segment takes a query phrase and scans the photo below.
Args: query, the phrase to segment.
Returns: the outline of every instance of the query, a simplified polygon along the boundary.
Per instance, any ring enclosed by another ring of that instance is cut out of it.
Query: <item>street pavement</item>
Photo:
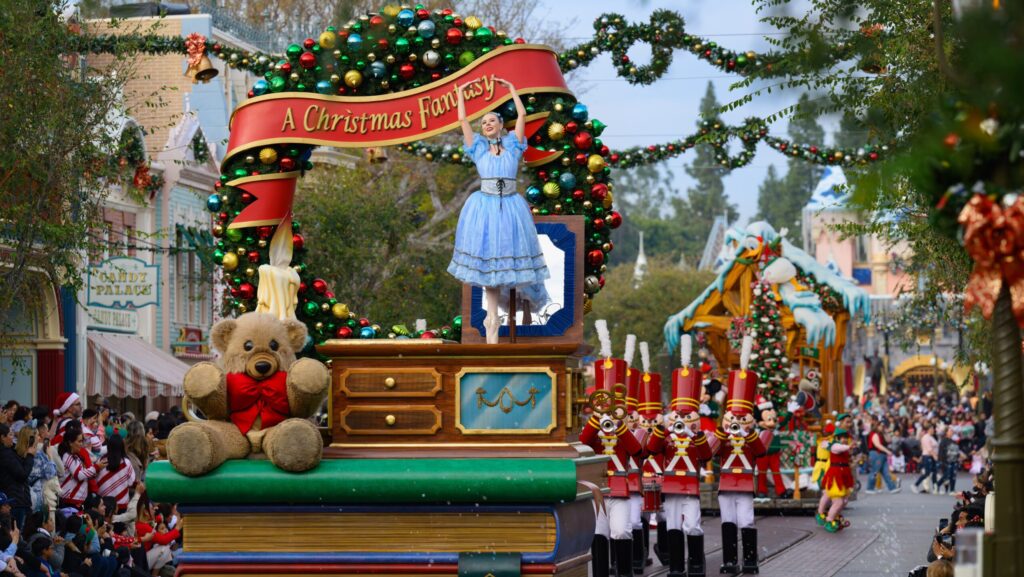
[[[953,496],[915,494],[909,489],[914,479],[908,476],[904,480],[902,493],[893,494],[883,491],[870,496],[862,490],[844,513],[852,525],[836,534],[829,533],[817,525],[813,516],[766,516],[757,518],[760,559],[760,575],[764,577],[905,577],[911,569],[926,562],[925,557],[939,519],[951,515],[955,500]],[[718,517],[706,516],[703,523],[709,576],[717,575],[721,560],[721,542],[720,521]],[[660,576],[668,570],[655,562],[647,569],[647,577]],[[959,490],[969,489],[971,477],[961,473],[957,485]],[[866,486],[866,479],[861,476],[862,486]],[[657,539],[652,530],[652,542]]]

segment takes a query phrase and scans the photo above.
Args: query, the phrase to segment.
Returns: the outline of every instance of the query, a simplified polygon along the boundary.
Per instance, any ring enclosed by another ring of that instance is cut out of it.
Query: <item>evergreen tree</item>
[[[766,179],[760,190],[758,218],[766,221],[778,230],[785,228],[789,229],[788,239],[802,239],[801,214],[802,210],[809,200],[823,173],[823,167],[797,158],[789,158],[788,169],[778,186]],[[813,107],[807,94],[803,94],[799,100],[798,109],[802,112],[793,117],[789,126],[789,136],[795,144],[821,144],[824,138],[824,131],[813,114]],[[770,170],[769,179],[774,174]]]
[[[777,201],[783,193],[784,184],[783,179],[779,177],[774,165],[769,165],[768,171],[765,179],[759,187],[758,206],[758,212],[757,219],[766,220],[774,226],[778,219],[777,214]]]
[[[691,234],[688,221],[676,217],[670,210],[669,200],[679,200],[678,196],[673,187],[675,176],[667,166],[645,165],[625,171],[616,180],[616,206],[624,217],[622,226],[612,232],[612,240],[615,248],[611,254],[613,264],[633,266],[638,252],[639,231],[643,231],[645,236],[645,253],[648,258],[663,258],[678,261],[680,254],[692,255],[697,246],[696,237]]]
[[[764,395],[771,400],[780,413],[785,411],[788,395],[787,378],[790,368],[790,363],[786,356],[786,336],[782,327],[781,314],[771,286],[767,282],[759,281],[753,291],[754,295],[747,324],[754,341],[748,368],[758,374],[760,385],[764,387]]]
[[[868,132],[867,128],[859,118],[848,111],[842,115],[838,131],[834,135],[835,146],[842,148],[857,148],[863,146],[868,143]]]
[[[713,149],[708,145],[699,145],[694,152],[695,156],[693,162],[686,167],[686,173],[696,181],[696,185],[688,189],[686,199],[675,203],[677,218],[685,218],[690,228],[690,235],[698,240],[701,251],[711,229],[715,217],[725,215],[730,223],[734,223],[739,215],[736,205],[729,202],[724,191],[723,176],[729,172],[715,161]],[[720,105],[716,97],[713,85],[710,81],[700,107],[701,121],[716,119]],[[695,257],[699,260],[699,252]]]

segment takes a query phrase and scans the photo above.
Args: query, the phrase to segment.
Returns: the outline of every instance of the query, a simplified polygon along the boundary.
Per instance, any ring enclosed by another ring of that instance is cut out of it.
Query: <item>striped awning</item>
[[[87,333],[88,343],[86,386],[87,394],[120,397],[181,397],[183,393],[182,382],[189,365],[173,357],[170,353],[162,351],[138,336],[90,331]]]

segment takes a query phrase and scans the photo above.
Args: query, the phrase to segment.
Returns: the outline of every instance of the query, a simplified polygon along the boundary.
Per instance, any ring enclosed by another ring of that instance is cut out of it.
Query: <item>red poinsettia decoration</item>
[[[975,263],[966,291],[965,308],[968,313],[975,306],[980,306],[983,316],[990,319],[1004,281],[1010,292],[1014,315],[1020,325],[1024,327],[1024,199],[1019,197],[1009,206],[1004,208],[995,200],[983,194],[977,194],[968,203],[957,218],[964,231],[964,246]]]

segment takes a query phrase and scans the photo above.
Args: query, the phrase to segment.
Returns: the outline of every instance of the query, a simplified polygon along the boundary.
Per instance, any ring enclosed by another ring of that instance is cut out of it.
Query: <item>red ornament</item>
[[[260,252],[254,250],[247,253],[247,258],[251,263],[255,263],[259,262],[260,258]]]
[[[571,121],[565,124],[565,132],[570,134],[574,134],[578,129],[578,125],[575,121]]]
[[[291,73],[292,69],[292,65],[289,63],[283,63],[281,66],[281,72],[285,75],[287,75]]]
[[[581,131],[575,135],[574,140],[574,144],[578,149],[583,150],[589,150],[593,143],[593,137],[589,132],[585,131]]]
[[[447,8],[442,10],[442,14],[443,16],[447,16],[453,14],[453,10],[449,8]]]
[[[419,19],[424,20],[429,18],[430,14],[428,10],[424,9],[420,9],[416,11],[416,15]]]
[[[461,18],[455,18],[453,21],[453,25],[457,27],[461,27],[463,24],[463,22]]]
[[[241,200],[244,204],[248,204],[252,202],[255,198],[251,193],[247,192],[243,192],[241,195]]]
[[[298,291],[301,294],[305,293],[308,289],[308,285],[304,282],[300,282],[299,286]]]
[[[603,157],[607,157],[610,152],[610,150],[607,145],[602,144],[601,148],[599,150],[599,154]],[[671,151],[674,148],[671,146],[668,147]]]
[[[612,153],[614,154],[611,154],[610,159],[611,163],[616,164],[617,164],[620,159],[620,155],[616,153]]]
[[[868,154],[870,160],[874,161],[878,159],[879,157],[878,153],[874,152],[872,152]]]
[[[258,237],[262,239],[266,239],[270,237],[272,231],[272,227],[268,226],[262,226],[257,228]]]
[[[249,300],[255,297],[256,292],[255,288],[252,284],[248,283],[242,283],[238,288],[238,298],[245,300]]]
[[[433,72],[430,77],[431,77],[432,82],[433,81],[439,80],[442,76],[443,75],[439,72]]]
[[[367,327],[371,325],[370,320],[364,317],[359,319],[359,325],[362,327]]]
[[[413,65],[409,63],[403,63],[399,69],[399,76],[404,79],[407,80],[411,79],[415,74],[415,70]]]
[[[294,159],[289,157],[285,157],[280,160],[280,167],[283,172],[286,172],[294,170],[296,166],[296,163]]]
[[[584,191],[580,189],[577,189],[573,191],[572,196],[575,201],[583,201],[585,197],[585,195]]]
[[[598,249],[588,251],[587,260],[590,265],[595,268],[601,266],[604,262],[605,257],[603,251]]]
[[[375,15],[371,17],[369,22],[371,27],[381,27],[384,23],[384,18],[379,15]]]
[[[812,146],[809,148],[809,152],[812,154],[816,154],[818,153],[818,149],[816,146]]]
[[[340,326],[336,331],[335,336],[340,339],[346,339],[351,338],[353,333],[351,329],[347,326]]]
[[[604,287],[605,283],[605,278],[602,276],[600,276],[599,279],[599,285],[602,289]]]
[[[461,43],[463,39],[464,35],[460,29],[456,28],[449,28],[446,34],[446,40],[448,44],[453,45],[457,45]]]
[[[316,55],[310,52],[305,52],[300,56],[299,61],[300,66],[306,69],[311,69],[316,66]]]
[[[577,153],[574,158],[577,165],[584,166],[587,164],[588,159],[586,154],[582,153]]]
[[[604,229],[606,224],[604,219],[600,218],[594,218],[592,223],[594,230],[599,231]]]
[[[539,171],[538,171],[537,175],[540,180],[545,181],[545,182],[549,180],[549,175],[546,170],[541,170]]]
[[[421,339],[431,339],[436,338],[435,332],[427,330],[429,331],[424,331],[420,336]]]
[[[292,238],[292,242],[294,250],[302,250],[304,246],[304,238],[301,234],[295,233]]]
[[[378,42],[378,48],[383,51],[387,51],[389,48],[389,43],[388,39],[384,38],[381,38]]]
[[[622,219],[621,214],[616,211],[611,211],[613,212],[609,213],[606,221],[609,227],[615,229],[619,227],[622,223]]]
[[[960,137],[955,133],[951,132],[945,137],[943,141],[946,147],[952,148],[956,147],[960,141]]]
[[[624,64],[626,64],[630,62],[628,55],[623,55],[621,58],[621,62]]]
[[[308,38],[304,40],[303,45],[305,49],[310,50],[312,49],[315,44],[315,42],[312,38]]]
[[[335,296],[333,292],[332,291],[328,291],[324,293],[325,298],[329,299],[333,299]]]
[[[220,222],[226,222],[228,219],[228,213],[226,212],[222,212],[218,214],[218,218]]]
[[[517,37],[514,42],[516,44],[525,44],[525,39],[524,39],[521,37]]]
[[[249,90],[247,93],[247,97],[249,98],[253,98],[255,95],[253,90]]]
[[[590,195],[593,200],[599,201],[603,201],[607,195],[608,189],[607,185],[603,183],[596,183],[591,187],[591,191]]]
[[[318,278],[313,280],[312,286],[313,290],[319,294],[324,294],[328,288],[327,283],[322,279]]]

